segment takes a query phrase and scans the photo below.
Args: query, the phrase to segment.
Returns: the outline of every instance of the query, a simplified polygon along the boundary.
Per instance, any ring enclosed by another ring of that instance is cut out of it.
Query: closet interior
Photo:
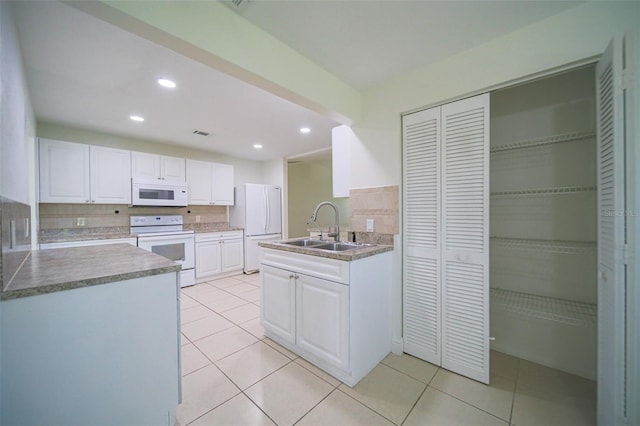
[[[491,344],[492,349],[594,380],[597,366],[597,176],[594,67],[590,66],[491,93],[490,139],[490,335],[495,339]]]

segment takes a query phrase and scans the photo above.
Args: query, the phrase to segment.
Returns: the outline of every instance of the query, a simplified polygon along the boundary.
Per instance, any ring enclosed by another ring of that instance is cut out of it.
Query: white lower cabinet
[[[229,232],[217,232],[196,234],[195,239],[195,251],[196,255],[195,266],[196,282],[201,282],[225,276],[237,274],[241,272],[244,264],[243,231],[231,231]]]
[[[348,370],[349,316],[349,286],[300,274],[295,276],[296,282],[296,344],[301,348],[329,362],[336,367],[344,370]]]
[[[293,272],[264,265],[261,269],[262,292],[261,297],[261,309],[262,325],[272,333],[276,335],[281,339],[289,343],[294,344],[296,339],[295,332],[296,303],[295,298],[295,275]]]
[[[266,336],[274,340],[350,386],[355,385],[391,351],[391,251],[349,262],[273,249],[264,248],[261,266],[261,320]]]

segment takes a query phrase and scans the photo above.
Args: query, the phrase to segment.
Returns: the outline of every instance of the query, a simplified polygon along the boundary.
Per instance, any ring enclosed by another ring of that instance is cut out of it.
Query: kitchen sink
[[[306,239],[300,239],[289,241],[283,241],[282,244],[313,249],[332,251],[336,252],[356,249],[371,246],[370,244],[365,244],[349,242],[334,242],[323,240],[304,238]]]
[[[367,244],[363,244],[347,242],[333,242],[329,243],[325,243],[321,245],[317,245],[312,248],[333,251],[341,251],[352,250],[366,247],[371,245]]]
[[[310,239],[302,239],[298,240],[295,240],[286,242],[282,242],[282,245],[283,244],[302,247],[311,247],[319,245],[323,245],[326,244],[326,241],[322,241]]]

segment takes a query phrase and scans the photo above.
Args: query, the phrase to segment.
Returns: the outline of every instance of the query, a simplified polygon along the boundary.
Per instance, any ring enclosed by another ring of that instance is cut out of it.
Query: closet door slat
[[[443,141],[442,164],[442,249],[443,255],[442,278],[442,367],[485,383],[489,383],[489,159],[489,93],[442,106],[442,137]]]
[[[597,142],[598,160],[598,373],[598,424],[614,424],[618,419],[625,418],[627,409],[626,403],[625,308],[626,288],[624,262],[622,253],[625,241],[624,165],[624,98],[622,79],[624,46],[621,38],[616,38],[611,43],[602,56],[596,67]]]
[[[440,275],[440,142],[440,107],[408,115],[403,118],[404,202],[403,234],[404,256],[403,274],[404,292],[403,321],[404,351],[440,366],[441,351]]]

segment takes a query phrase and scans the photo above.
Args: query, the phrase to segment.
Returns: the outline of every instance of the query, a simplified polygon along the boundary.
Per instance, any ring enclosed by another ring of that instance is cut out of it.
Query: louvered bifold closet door
[[[620,424],[625,412],[625,300],[625,283],[623,254],[625,221],[624,188],[624,113],[622,73],[623,65],[623,44],[621,39],[615,39],[608,47],[596,67],[597,137],[598,165],[598,345],[598,424],[607,425]]]
[[[442,227],[443,238],[442,297],[442,367],[485,383],[489,382],[489,162],[489,93],[442,106]]]
[[[403,222],[403,250],[404,254],[403,277],[403,321],[404,351],[440,366],[441,355],[440,346],[441,313],[440,308],[440,124],[440,107],[432,109],[411,114],[403,117],[403,161],[404,165],[403,190],[404,209]]]

